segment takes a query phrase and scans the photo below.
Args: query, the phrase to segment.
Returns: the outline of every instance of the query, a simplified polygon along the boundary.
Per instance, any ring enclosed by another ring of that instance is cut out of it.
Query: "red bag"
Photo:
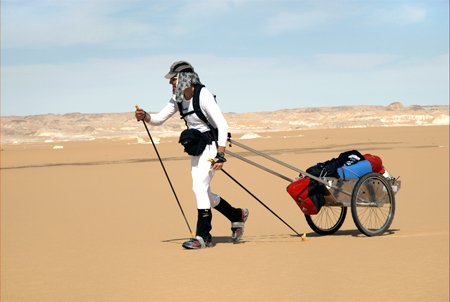
[[[325,200],[320,190],[320,184],[316,181],[312,180],[308,178],[302,178],[292,183],[287,187],[287,191],[296,202],[299,207],[304,214],[311,215],[317,214],[325,203]]]
[[[372,169],[373,172],[376,172],[381,174],[385,173],[385,170],[382,164],[382,161],[380,157],[373,155],[369,154],[365,154],[363,155],[366,160],[370,162]]]

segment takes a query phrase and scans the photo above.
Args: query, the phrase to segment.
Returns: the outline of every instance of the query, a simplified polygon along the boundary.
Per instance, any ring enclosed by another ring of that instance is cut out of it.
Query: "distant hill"
[[[449,125],[449,106],[411,106],[407,107],[397,102],[385,107],[381,106],[348,106],[311,108],[286,109],[270,112],[226,113],[224,115],[229,125],[229,132],[236,133],[261,132],[318,129],[411,126]],[[15,143],[32,142],[90,140],[99,138],[138,137],[146,136],[145,130],[142,125],[135,120],[133,112],[121,113],[88,114],[74,113],[56,115],[52,114],[27,116],[11,116],[1,117],[1,143]],[[153,135],[160,137],[177,136],[186,126],[177,113],[162,126],[150,128]]]

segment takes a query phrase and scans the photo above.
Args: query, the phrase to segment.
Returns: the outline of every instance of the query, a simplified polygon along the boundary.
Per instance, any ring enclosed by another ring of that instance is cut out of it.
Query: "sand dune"
[[[396,215],[389,230],[380,237],[367,237],[359,233],[349,213],[340,231],[331,236],[319,236],[309,228],[299,208],[286,192],[287,181],[230,157],[224,168],[300,234],[307,233],[305,242],[223,173],[217,172],[211,188],[235,206],[248,208],[250,212],[242,242],[234,245],[230,237],[230,223],[217,212],[213,213],[213,248],[194,251],[183,250],[181,243],[190,237],[189,231],[159,163],[152,145],[139,143],[136,137],[128,139],[97,139],[93,141],[3,144],[1,155],[1,301],[449,301],[449,126],[309,130],[282,132],[247,131],[261,136],[240,141],[246,145],[302,169],[336,156],[341,152],[354,149],[380,156],[389,172],[402,179],[402,188],[396,197]],[[173,137],[161,137],[157,146],[191,227],[195,228],[196,206],[191,187],[189,159]],[[297,173],[234,146],[228,150],[246,157],[294,179]],[[144,127],[134,132],[148,142]]]

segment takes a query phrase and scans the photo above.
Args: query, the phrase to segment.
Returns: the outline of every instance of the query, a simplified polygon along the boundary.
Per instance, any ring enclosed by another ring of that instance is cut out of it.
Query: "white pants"
[[[209,209],[218,205],[221,197],[211,192],[210,183],[215,173],[215,170],[211,168],[211,162],[208,161],[209,158],[214,159],[217,153],[217,150],[214,141],[211,145],[207,145],[205,149],[201,155],[197,156],[191,156],[191,172],[193,184],[193,191],[195,195],[197,202],[197,209]]]

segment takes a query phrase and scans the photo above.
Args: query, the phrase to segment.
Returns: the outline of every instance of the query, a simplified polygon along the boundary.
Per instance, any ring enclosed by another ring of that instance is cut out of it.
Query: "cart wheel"
[[[306,221],[313,231],[320,235],[329,235],[333,234],[340,229],[345,219],[347,211],[347,207],[337,207],[323,206],[320,211],[317,215],[305,215]]]
[[[380,173],[370,172],[361,177],[356,183],[352,193],[351,202],[351,210],[353,219],[358,229],[367,236],[378,236],[384,233],[390,226],[393,220],[395,211],[395,200],[391,185],[389,183]]]

